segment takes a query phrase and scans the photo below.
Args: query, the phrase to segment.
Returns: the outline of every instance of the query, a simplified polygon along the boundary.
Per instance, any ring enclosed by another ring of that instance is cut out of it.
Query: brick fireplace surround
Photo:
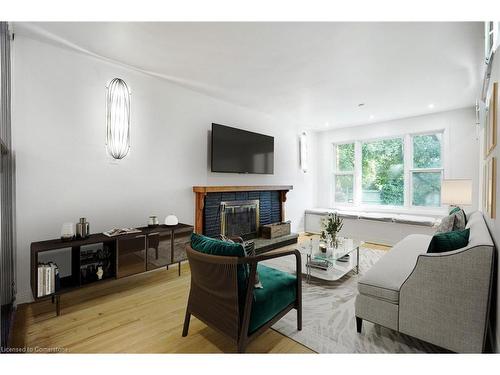
[[[294,187],[290,185],[264,185],[262,186],[193,186],[193,191],[195,194],[195,232],[211,236],[215,235],[220,225],[220,219],[217,213],[220,202],[227,201],[253,199],[258,199],[260,203],[260,225],[268,224],[280,221],[285,221],[285,210],[286,194]]]

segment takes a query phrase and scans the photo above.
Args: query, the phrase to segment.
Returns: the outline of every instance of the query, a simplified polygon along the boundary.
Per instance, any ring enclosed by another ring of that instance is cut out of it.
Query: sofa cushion
[[[464,230],[466,226],[467,222],[467,218],[465,213],[464,210],[459,207],[456,207],[451,210],[449,214],[455,216],[454,227],[453,225],[453,230]]]
[[[265,287],[262,289],[254,289],[254,299],[250,319],[249,334],[255,331],[266,323],[289,305],[295,301],[296,297],[296,276],[291,274],[258,264],[257,270],[259,273],[261,281]]]
[[[395,215],[391,213],[381,213],[367,212],[363,212],[359,214],[359,218],[361,219],[378,221],[389,222],[393,222],[393,220]]]
[[[412,271],[419,255],[425,254],[432,238],[432,236],[417,234],[413,234],[406,237],[398,243],[386,254],[368,271],[359,279],[358,286],[358,290],[362,294],[381,299],[396,304],[399,302],[399,292],[400,288]]]
[[[437,219],[433,217],[429,217],[425,216],[415,215],[398,214],[394,216],[394,220],[396,223],[416,225],[425,226],[431,227],[435,225],[437,221]]]
[[[451,251],[463,248],[467,246],[469,241],[470,231],[469,227],[468,229],[462,230],[457,230],[444,233],[439,233],[434,235],[429,245],[427,252],[430,253],[439,253]]]
[[[338,215],[339,216],[343,218],[354,219],[359,219],[359,217],[360,213],[356,211],[350,211],[338,210],[333,211],[336,212]]]
[[[452,214],[450,214],[442,219],[441,222],[436,229],[436,233],[444,233],[452,231],[453,229],[456,218],[456,215]]]

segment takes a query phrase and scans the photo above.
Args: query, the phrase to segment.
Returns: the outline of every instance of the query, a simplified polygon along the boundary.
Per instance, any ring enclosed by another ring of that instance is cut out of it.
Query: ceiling
[[[16,33],[119,62],[164,78],[195,90],[287,120],[304,128],[322,130],[382,121],[472,106],[479,94],[483,52],[482,23],[453,22],[433,23],[276,23],[113,23],[109,22],[83,23],[62,22],[58,23],[13,23]]]

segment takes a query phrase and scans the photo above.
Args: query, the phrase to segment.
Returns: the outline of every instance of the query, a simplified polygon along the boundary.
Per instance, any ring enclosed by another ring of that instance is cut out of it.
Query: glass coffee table
[[[306,275],[306,281],[310,281],[312,277],[328,281],[334,281],[338,280],[354,269],[356,273],[359,273],[359,249],[363,242],[359,240],[347,238],[341,238],[337,247],[331,250],[327,250],[326,253],[319,250],[319,246],[315,246],[312,242],[309,246],[303,246],[298,250],[302,253],[303,271]]]
[[[364,242],[355,239],[343,238],[336,249],[322,253],[319,249],[319,235],[313,235],[309,241],[302,241],[297,247],[301,254],[302,268],[302,273],[305,277],[306,282],[314,278],[326,281],[334,281],[338,280],[353,270],[357,273],[359,270],[359,248]],[[294,256],[287,256],[264,261],[261,263],[267,266],[286,272],[294,274],[296,271],[296,261]],[[326,262],[327,266],[325,270],[311,267],[313,261],[318,261],[318,260]]]

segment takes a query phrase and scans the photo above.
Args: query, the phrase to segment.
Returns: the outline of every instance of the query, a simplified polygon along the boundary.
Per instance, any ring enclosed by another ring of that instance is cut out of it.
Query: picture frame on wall
[[[485,158],[489,156],[494,149],[496,145],[497,141],[497,129],[498,107],[498,82],[494,82],[493,85],[486,113],[486,119],[484,136],[485,154]]]
[[[496,158],[492,157],[487,161],[486,168],[486,177],[485,175],[486,183],[486,211],[490,218],[495,219],[496,217]]]
[[[482,193],[482,204],[483,212],[488,212],[488,165],[485,161],[483,164]]]

